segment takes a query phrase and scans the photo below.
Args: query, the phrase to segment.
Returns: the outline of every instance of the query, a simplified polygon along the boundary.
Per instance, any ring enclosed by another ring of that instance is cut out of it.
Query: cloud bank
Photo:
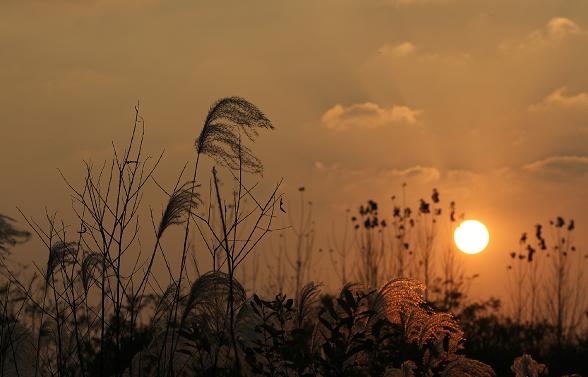
[[[568,180],[588,174],[588,157],[584,156],[553,156],[530,163],[523,166],[524,171],[538,177],[555,180]]]
[[[338,131],[342,131],[350,129],[370,129],[384,127],[396,124],[415,124],[421,111],[412,109],[406,106],[394,106],[387,108],[383,108],[376,104],[367,101],[366,103],[354,104],[347,107],[338,104],[326,111],[321,118],[321,123],[323,127]]]
[[[547,96],[540,102],[530,106],[530,110],[535,111],[545,110],[550,108],[577,109],[588,109],[588,93],[582,92],[575,94],[569,94],[567,87],[560,87]]]

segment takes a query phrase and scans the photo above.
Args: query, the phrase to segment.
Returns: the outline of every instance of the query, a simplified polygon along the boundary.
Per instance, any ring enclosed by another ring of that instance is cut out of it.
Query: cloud
[[[581,108],[588,109],[588,93],[582,92],[574,95],[567,93],[567,87],[562,87],[557,89],[546,97],[540,102],[529,107],[530,111],[539,111],[554,108],[561,108],[566,109]]]
[[[363,167],[353,167],[341,165],[339,162],[327,163],[318,160],[314,164],[314,171],[324,185],[325,197],[322,201],[347,205],[358,203],[366,199],[366,196],[376,198],[385,198],[399,189],[404,182],[412,187],[425,188],[429,190],[438,184],[442,178],[442,172],[435,167],[423,165],[415,165],[404,168],[377,168],[373,166]]]
[[[415,124],[417,121],[417,116],[422,112],[419,110],[414,110],[406,106],[393,106],[389,108],[383,108],[376,104],[367,101],[366,103],[356,104],[346,107],[338,104],[328,110],[322,115],[321,120],[323,127],[339,131],[355,128],[377,128],[387,126],[394,124]]]
[[[508,41],[504,42],[499,46],[502,51],[508,51],[514,49],[512,47],[524,50],[529,49],[541,49],[545,47],[553,45],[566,39],[573,36],[586,36],[588,33],[583,29],[573,20],[563,17],[555,17],[548,21],[544,27],[533,31],[524,38],[518,42]]]
[[[417,177],[424,178],[427,180],[436,180],[440,178],[441,174],[439,170],[435,167],[418,165],[412,166],[405,169],[392,168],[388,169],[379,169],[376,175],[374,171],[368,172],[364,169],[351,169],[342,167],[339,163],[328,164],[321,161],[315,161],[314,165],[315,169],[321,172],[335,172],[344,173],[344,175],[354,175],[361,174],[367,177],[377,175],[381,177],[392,177],[409,179]]]
[[[414,43],[407,41],[396,45],[384,44],[378,49],[376,54],[369,56],[368,61],[377,61],[384,62],[386,68],[389,68],[389,64],[391,60],[407,58],[414,58],[408,63],[416,62],[435,65],[442,64],[454,66],[467,64],[472,61],[472,56],[468,51],[460,52],[442,52],[426,51],[417,47]]]
[[[435,181],[440,179],[441,175],[440,171],[436,168],[428,166],[417,165],[403,170],[391,170],[390,174],[397,177],[401,177],[405,179],[413,179],[417,178],[421,180],[430,182]]]
[[[360,193],[362,187],[373,187],[386,188],[392,183],[400,183],[404,182],[419,183],[429,183],[438,182],[442,177],[442,173],[438,168],[431,166],[415,165],[404,169],[394,168],[386,168],[382,169],[372,168],[362,169],[345,167],[338,162],[328,164],[321,161],[314,161],[314,169],[323,176],[336,178],[341,187],[357,187]]]
[[[445,179],[449,182],[453,184],[459,185],[470,184],[474,181],[480,177],[479,173],[475,173],[474,171],[463,169],[450,169],[445,174]]]
[[[554,38],[561,38],[565,37],[569,35],[574,35],[581,34],[582,30],[578,24],[571,20],[567,18],[561,17],[557,17],[552,19],[548,22],[547,27],[548,35]]]
[[[588,157],[584,156],[554,156],[533,162],[523,166],[523,171],[538,177],[557,180],[566,180],[586,175],[588,174]]]
[[[410,42],[405,42],[394,46],[387,44],[383,45],[378,51],[379,54],[389,55],[395,57],[399,58],[408,56],[413,54],[416,50],[416,46]]]

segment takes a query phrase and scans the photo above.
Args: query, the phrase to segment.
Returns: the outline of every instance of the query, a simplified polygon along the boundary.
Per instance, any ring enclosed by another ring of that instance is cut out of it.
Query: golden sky
[[[258,105],[273,121],[277,130],[261,137],[255,147],[266,166],[265,179],[272,182],[283,176],[292,202],[298,186],[307,186],[307,197],[315,203],[318,229],[329,229],[331,222],[370,198],[384,202],[407,181],[411,203],[437,186],[444,201],[455,200],[466,215],[482,220],[491,228],[491,245],[485,253],[468,260],[470,270],[483,274],[477,288],[487,296],[499,290],[493,282],[503,278],[508,251],[516,246],[519,233],[558,215],[577,219],[577,244],[585,252],[588,243],[588,187],[588,2],[584,0],[364,0],[228,1],[2,0],[0,10],[0,212],[19,219],[15,206],[34,216],[41,216],[44,207],[66,211],[71,203],[56,167],[75,179],[81,176],[83,159],[101,160],[109,156],[112,140],[119,141],[128,133],[134,105],[139,99],[147,128],[147,148],[154,153],[166,149],[161,176],[170,180],[191,156],[192,146],[210,104],[219,97],[239,95]]]

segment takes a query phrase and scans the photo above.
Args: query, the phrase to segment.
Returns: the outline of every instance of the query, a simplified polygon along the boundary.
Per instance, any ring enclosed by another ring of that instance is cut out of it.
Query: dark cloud
[[[553,156],[524,165],[522,170],[531,174],[531,175],[552,180],[566,180],[586,176],[588,173],[588,156]]]
[[[588,110],[588,93],[582,92],[574,94],[570,93],[566,87],[560,87],[548,95],[539,103],[530,106],[530,111],[540,111],[552,109],[577,110]]]
[[[376,128],[398,124],[415,124],[421,111],[412,109],[406,106],[393,106],[388,108],[384,108],[374,103],[366,102],[367,103],[354,104],[347,107],[338,104],[328,110],[322,115],[321,120],[323,127],[339,131],[355,128]]]

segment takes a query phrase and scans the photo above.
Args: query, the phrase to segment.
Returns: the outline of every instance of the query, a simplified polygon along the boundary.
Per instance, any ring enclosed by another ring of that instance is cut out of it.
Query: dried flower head
[[[208,155],[229,168],[235,170],[241,168],[245,171],[253,173],[262,173],[263,167],[261,162],[242,142],[242,133],[251,141],[254,141],[259,129],[274,129],[272,122],[254,105],[241,97],[228,97],[219,100],[213,104],[208,113],[204,125],[195,145],[198,153],[202,153]]]
[[[77,249],[75,247],[75,243],[71,242],[66,242],[60,241],[51,246],[49,253],[49,256],[46,275],[46,280],[48,283],[53,273],[55,268],[59,265],[65,265],[69,264],[73,262],[77,253]]]
[[[169,226],[182,224],[185,220],[187,213],[197,208],[201,201],[199,194],[194,192],[195,187],[194,182],[187,182],[172,193],[162,217],[158,231],[158,237],[160,237]]]

